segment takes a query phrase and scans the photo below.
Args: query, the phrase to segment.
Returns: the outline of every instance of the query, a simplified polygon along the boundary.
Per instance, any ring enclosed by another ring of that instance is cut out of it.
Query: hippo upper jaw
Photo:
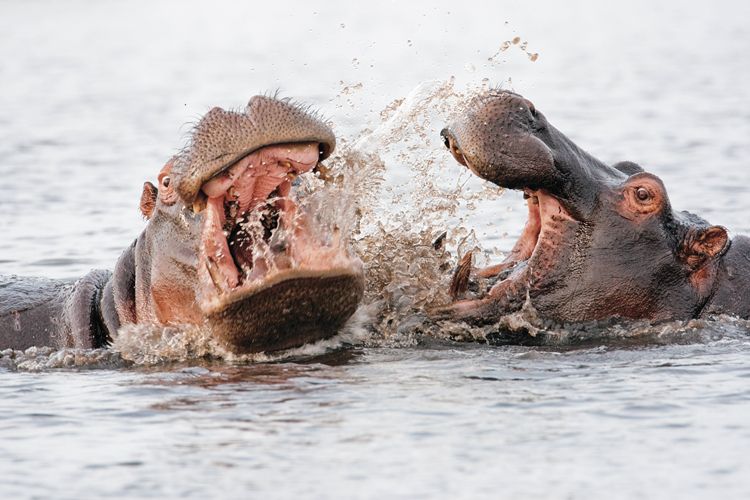
[[[580,220],[588,220],[596,209],[601,194],[617,186],[628,178],[629,173],[603,163],[582,149],[548,122],[545,116],[527,99],[513,92],[501,90],[493,90],[471,99],[463,115],[441,131],[442,140],[454,158],[481,178],[508,189],[537,191],[541,190],[556,198],[568,212]]]
[[[190,207],[199,196],[203,185],[219,173],[226,170],[246,156],[263,147],[276,144],[318,143],[319,147],[318,155],[320,160],[327,158],[335,148],[336,140],[331,128],[315,113],[308,107],[297,104],[291,100],[265,96],[254,96],[248,103],[244,111],[240,113],[217,108],[211,109],[199,122],[191,133],[190,144],[175,164],[176,192]]]

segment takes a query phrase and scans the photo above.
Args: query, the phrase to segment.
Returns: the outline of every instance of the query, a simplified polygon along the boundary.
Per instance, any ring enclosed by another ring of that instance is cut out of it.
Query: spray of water
[[[414,340],[411,325],[419,324],[424,311],[449,302],[448,287],[451,271],[457,256],[471,250],[488,257],[497,251],[482,252],[474,232],[464,229],[464,222],[478,206],[490,204],[502,194],[502,189],[482,182],[454,163],[447,153],[439,134],[440,130],[464,110],[468,99],[489,87],[486,81],[475,87],[458,91],[452,80],[422,83],[406,97],[393,102],[381,114],[382,121],[378,127],[345,144],[331,163],[332,169],[344,178],[348,190],[355,195],[352,202],[357,204],[358,221],[351,237],[358,253],[365,263],[367,285],[366,300],[374,311],[371,329],[382,342],[411,344]]]

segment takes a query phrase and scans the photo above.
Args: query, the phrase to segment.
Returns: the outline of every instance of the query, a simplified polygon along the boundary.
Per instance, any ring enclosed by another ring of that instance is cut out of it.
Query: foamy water
[[[282,354],[237,357],[221,351],[202,328],[139,328],[124,332],[113,349],[0,351],[0,492],[7,498],[195,497],[442,498],[687,498],[744,497],[750,488],[745,457],[748,446],[750,329],[745,321],[728,318],[657,325],[600,323],[581,331],[551,329],[527,310],[504,320],[552,345],[539,347],[506,346],[488,330],[425,322],[422,309],[447,301],[447,281],[458,256],[475,249],[478,260],[497,261],[519,235],[526,213],[520,196],[479,182],[450,158],[437,134],[471,92],[498,84],[528,96],[561,131],[604,161],[635,160],[664,180],[674,208],[694,211],[737,234],[750,233],[747,159],[750,155],[748,6],[740,2],[602,4],[573,1],[563,5],[419,3],[364,6],[345,3],[256,5],[131,2],[127,4],[19,2],[0,5],[0,175],[0,273],[68,278],[111,265],[144,226],[137,207],[141,187],[181,145],[193,122],[214,105],[238,108],[253,94],[275,89],[318,107],[334,124],[340,144],[328,165],[344,182],[316,188],[308,202],[337,222],[365,263],[368,280],[367,301],[339,337]],[[436,250],[432,243],[445,232],[444,246]]]

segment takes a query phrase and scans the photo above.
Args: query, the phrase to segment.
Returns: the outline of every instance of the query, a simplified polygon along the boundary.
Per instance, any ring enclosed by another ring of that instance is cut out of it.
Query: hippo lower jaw
[[[199,292],[196,297],[198,305],[213,333],[236,353],[282,350],[329,337],[336,333],[354,312],[364,292],[363,266],[360,260],[350,255],[336,233],[329,235],[316,234],[306,213],[298,207],[292,194],[292,183],[298,175],[312,170],[318,163],[318,144],[273,145],[248,155],[229,168],[217,174],[202,186],[201,195],[194,206],[203,215],[198,262]]]
[[[528,188],[523,190],[528,209],[528,219],[520,237],[507,258],[499,267],[506,268],[522,263],[527,264],[530,270],[535,270],[538,279],[549,262],[551,255],[564,237],[565,233],[570,229],[569,225],[577,222],[558,199],[544,190],[533,190]],[[495,265],[487,269],[494,272]]]
[[[354,313],[364,293],[363,273],[355,264],[346,267],[312,270],[300,268],[275,272],[264,279],[242,287],[210,304],[204,312],[213,334],[234,352],[240,354],[284,350],[331,337],[337,333]]]
[[[451,294],[455,302],[445,311],[452,317],[476,323],[482,323],[496,319],[499,315],[511,313],[522,308],[531,289],[551,286],[562,243],[574,233],[579,223],[556,197],[544,190],[525,188],[523,192],[528,209],[528,218],[521,235],[506,258],[499,264],[472,271],[472,254],[465,255],[454,274],[451,285]],[[469,276],[473,273],[485,286],[471,299],[457,300],[466,295],[470,284]]]

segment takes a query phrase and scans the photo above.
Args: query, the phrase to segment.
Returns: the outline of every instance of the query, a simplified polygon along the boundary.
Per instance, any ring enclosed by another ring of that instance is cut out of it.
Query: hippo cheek
[[[171,280],[159,279],[153,284],[151,294],[156,318],[161,324],[189,323],[198,324],[202,322],[202,316],[199,310],[194,306],[195,302],[195,296],[192,286],[185,286],[184,280]]]
[[[184,323],[199,324],[203,322],[201,311],[196,306],[199,289],[196,285],[198,281],[195,256],[197,246],[184,243],[189,240],[189,234],[184,232],[174,232],[170,234],[163,230],[151,234],[150,248],[139,247],[140,255],[150,254],[150,259],[140,258],[138,268],[141,299],[137,302],[151,304],[150,308],[141,307],[137,313],[139,323],[151,315],[150,320],[163,324],[180,324]],[[177,240],[168,245],[168,251],[159,251],[165,244],[167,234]]]

